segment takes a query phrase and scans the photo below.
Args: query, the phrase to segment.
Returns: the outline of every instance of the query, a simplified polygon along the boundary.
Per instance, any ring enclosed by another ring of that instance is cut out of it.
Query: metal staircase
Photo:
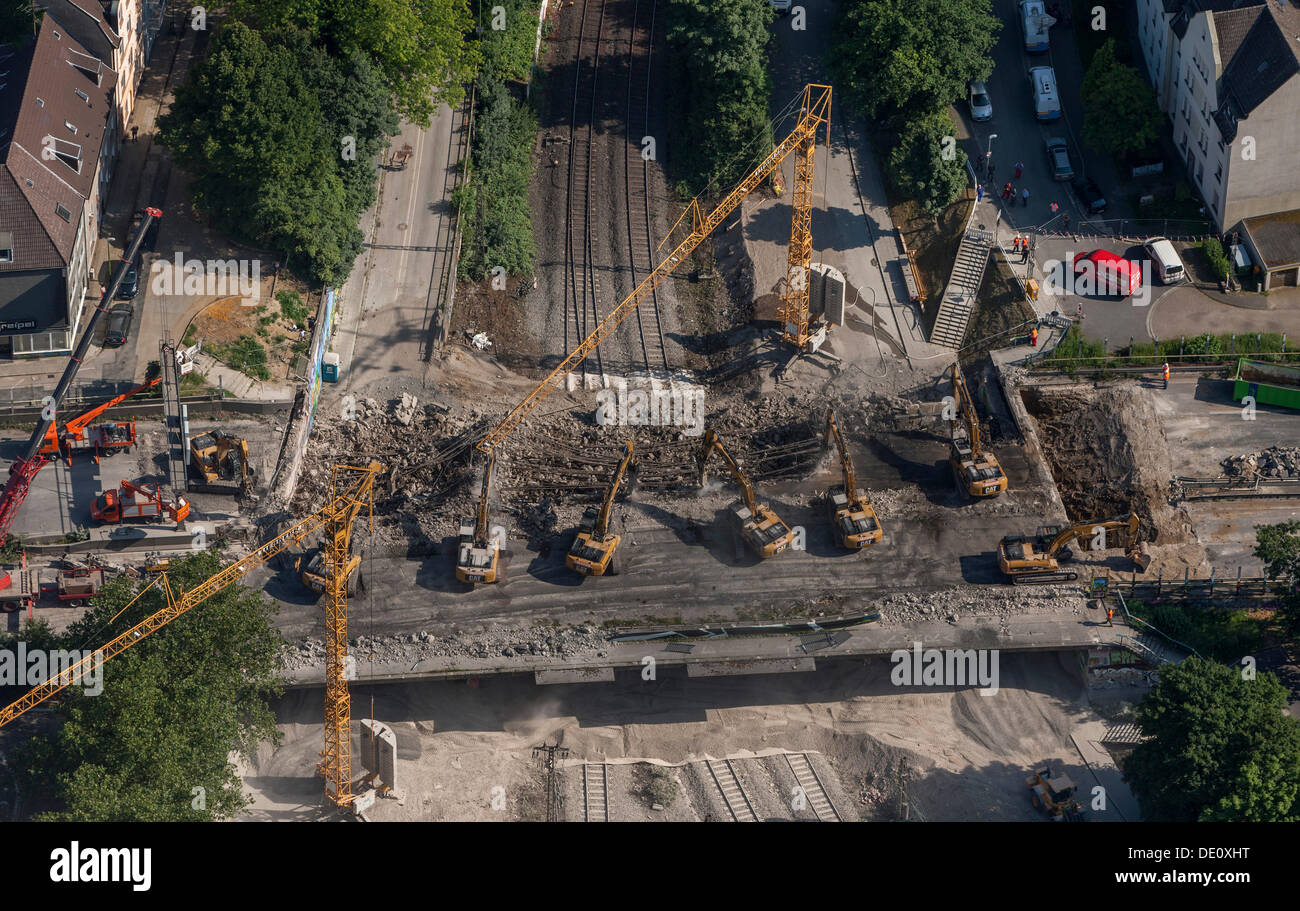
[[[955,349],[960,348],[966,332],[971,312],[981,285],[994,237],[991,232],[969,229],[963,236],[930,338],[931,343]]]

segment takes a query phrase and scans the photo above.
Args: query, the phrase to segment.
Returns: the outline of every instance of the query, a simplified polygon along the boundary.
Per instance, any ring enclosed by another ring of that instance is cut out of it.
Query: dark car
[[[1072,187],[1080,202],[1089,215],[1103,214],[1107,207],[1107,203],[1095,181],[1089,178],[1079,177],[1072,181]]]
[[[138,292],[139,284],[138,270],[135,264],[127,266],[125,274],[116,296],[120,300],[130,300],[134,298]]]
[[[1045,148],[1048,159],[1051,166],[1053,179],[1059,181],[1071,180],[1075,175],[1071,163],[1068,150],[1068,145],[1065,139],[1057,137],[1045,140]]]
[[[133,320],[133,307],[128,306],[111,309],[108,314],[104,345],[106,347],[114,348],[122,346],[128,338]]]

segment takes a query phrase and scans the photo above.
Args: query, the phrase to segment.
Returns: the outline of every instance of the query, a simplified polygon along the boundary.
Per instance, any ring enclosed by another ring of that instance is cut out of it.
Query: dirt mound
[[[1151,543],[1170,544],[1190,540],[1190,523],[1184,512],[1168,505],[1165,493],[1173,468],[1162,426],[1144,392],[1131,386],[1099,389],[1072,388],[1066,391],[1027,387],[1020,390],[1027,409],[1038,424],[1044,451],[1071,522],[1089,521],[1135,511],[1143,518],[1143,538]]]

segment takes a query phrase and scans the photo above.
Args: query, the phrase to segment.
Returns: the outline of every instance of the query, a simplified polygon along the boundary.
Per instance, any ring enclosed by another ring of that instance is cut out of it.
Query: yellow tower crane
[[[119,635],[59,675],[35,687],[0,711],[0,727],[81,680],[95,663],[110,660],[293,545],[324,529],[327,597],[326,638],[325,748],[317,772],[325,778],[325,795],[339,807],[351,804],[350,703],[346,673],[347,643],[347,574],[340,571],[347,564],[352,524],[362,508],[371,506],[374,480],[384,467],[374,460],[367,467],[337,466],[332,471],[331,499],[324,507],[242,558],[225,567],[189,591],[173,592],[165,572],[160,572],[136,597],[157,585],[164,594],[166,606]]]
[[[792,227],[788,252],[787,279],[780,310],[783,339],[801,352],[808,350],[813,334],[810,330],[810,292],[812,240],[811,223],[816,134],[821,123],[825,123],[827,146],[830,140],[830,87],[809,85],[804,88],[800,124],[811,118],[817,125],[810,131],[800,133],[794,156],[794,176],[792,198]],[[825,90],[814,97],[814,89]]]
[[[808,342],[808,279],[811,251],[811,209],[814,145],[819,131],[824,125],[829,146],[831,86],[810,84],[804,90],[801,117],[789,135],[706,216],[694,199],[668,236],[689,217],[692,230],[652,272],[596,326],[594,330],[477,445],[479,450],[489,455],[578,366],[732,213],[742,200],[769,178],[789,155],[798,152],[790,260],[791,268],[797,263],[805,268],[800,283],[804,290],[783,300],[783,321],[791,322],[795,330],[785,333],[786,339],[802,348]]]

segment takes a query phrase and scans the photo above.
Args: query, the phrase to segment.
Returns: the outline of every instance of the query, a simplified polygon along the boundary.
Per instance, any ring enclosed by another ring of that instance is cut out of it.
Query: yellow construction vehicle
[[[498,574],[500,542],[490,539],[489,518],[488,514],[491,484],[496,455],[489,455],[485,468],[476,516],[472,519],[462,522],[459,531],[458,555],[455,573],[458,580],[471,585],[482,583],[494,583],[498,581]]]
[[[824,127],[828,146],[831,86],[808,84],[803,91],[800,118],[790,134],[706,216],[694,199],[667,236],[673,237],[678,227],[689,218],[690,232],[646,278],[599,323],[587,337],[478,444],[478,449],[488,455],[611,334],[642,302],[646,300],[737,207],[755,189],[764,183],[790,154],[797,152],[794,184],[792,229],[785,294],[782,298],[781,317],[784,339],[802,351],[817,333],[810,329],[809,290],[814,143]]]
[[[1081,523],[1067,527],[1055,526],[1041,527],[1034,536],[1005,536],[999,544],[999,568],[1015,584],[1042,584],[1070,581],[1079,577],[1077,572],[1060,570],[1058,558],[1064,559],[1067,552],[1063,548],[1076,539],[1090,539],[1090,549],[1099,550],[1106,549],[1106,532],[1114,530],[1124,531],[1122,545],[1140,570],[1144,570],[1151,560],[1143,550],[1139,537],[1140,517],[1134,512],[1096,521]]]
[[[953,363],[952,378],[955,403],[954,428],[950,454],[950,463],[958,488],[970,497],[985,498],[996,496],[1007,489],[1008,481],[995,455],[982,447],[979,419],[958,363]],[[958,423],[964,427],[964,437],[956,432]]]
[[[757,502],[751,481],[720,441],[715,431],[710,428],[705,432],[697,458],[700,487],[705,486],[707,464],[710,456],[716,449],[742,491],[743,499],[728,506],[728,515],[736,531],[752,551],[762,558],[770,558],[786,550],[794,539],[792,531],[769,506]]]
[[[619,547],[622,536],[610,530],[613,503],[626,474],[633,470],[634,442],[628,441],[625,445],[620,461],[599,507],[588,507],[584,512],[578,531],[566,557],[566,567],[585,576],[617,575],[622,563]]]
[[[1048,767],[1026,779],[1026,786],[1030,789],[1032,805],[1036,808],[1042,809],[1052,821],[1084,822],[1083,807],[1074,797],[1077,787],[1068,775],[1053,776],[1052,769]]]
[[[325,562],[325,548],[316,547],[296,559],[294,563],[294,569],[303,585],[318,596],[326,591],[327,585]],[[354,597],[365,588],[364,578],[360,568],[364,554],[353,552],[341,571],[347,579],[347,593],[349,597]]]
[[[254,471],[249,458],[249,447],[245,440],[215,430],[196,435],[190,439],[191,463],[192,472],[200,482],[198,486],[211,492],[237,492],[251,483]]]
[[[855,471],[846,441],[843,437],[834,409],[829,409],[823,445],[827,450],[833,442],[839,455],[844,481],[843,490],[830,490],[827,499],[828,513],[838,545],[847,549],[861,549],[882,540],[883,532],[873,508],[862,489],[857,487]]]
[[[347,565],[352,526],[362,509],[370,507],[375,479],[384,467],[373,460],[367,467],[336,466],[332,472],[330,501],[316,512],[191,589],[174,592],[164,571],[159,573],[136,595],[137,600],[156,585],[163,594],[167,605],[125,631],[51,679],[32,688],[19,699],[0,710],[0,728],[85,677],[88,672],[136,644],[286,549],[324,529],[326,537],[326,566],[328,601],[325,614],[326,663],[325,746],[316,772],[324,778],[326,798],[340,807],[352,804],[350,698],[347,682],[347,608],[346,579],[329,568]]]

